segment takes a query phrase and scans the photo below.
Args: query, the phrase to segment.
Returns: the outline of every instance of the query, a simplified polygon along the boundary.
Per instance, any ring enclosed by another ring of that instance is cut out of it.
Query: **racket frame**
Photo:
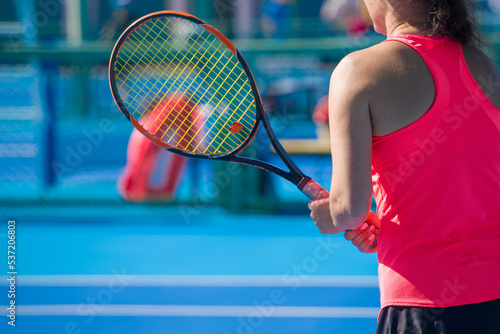
[[[133,23],[121,34],[114,47],[110,58],[109,69],[108,73],[109,77],[110,87],[114,101],[122,113],[140,132],[158,145],[174,153],[189,157],[212,160],[234,162],[257,167],[271,172],[288,180],[297,186],[301,190],[311,179],[304,174],[288,155],[280,143],[271,126],[253,75],[246,61],[231,41],[215,28],[203,21],[189,14],[176,11],[159,11],[140,18]],[[237,148],[223,155],[215,156],[206,156],[187,153],[179,149],[174,148],[165,143],[143,130],[136,120],[132,117],[120,97],[114,74],[114,66],[117,56],[129,33],[144,23],[157,17],[161,18],[166,16],[177,17],[191,21],[209,31],[225,44],[241,64],[250,84],[254,96],[256,111],[256,121],[248,137]],[[244,157],[235,155],[245,149],[255,137],[259,127],[259,123],[262,123],[272,145],[277,153],[290,171],[287,171],[274,165],[261,160]]]

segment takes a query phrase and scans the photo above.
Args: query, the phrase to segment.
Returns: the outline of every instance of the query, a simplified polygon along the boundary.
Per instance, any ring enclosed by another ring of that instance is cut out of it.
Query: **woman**
[[[330,131],[333,163],[332,187],[329,198],[310,202],[311,215],[321,232],[331,234],[346,231],[344,236],[363,252],[378,252],[382,312],[379,318],[378,333],[500,333],[500,72],[491,60],[476,47],[478,39],[467,0],[365,0],[376,31],[389,37],[386,42],[349,55],[338,65],[332,76],[329,100]],[[369,212],[372,195],[376,198],[378,216]],[[378,237],[376,247],[370,247]]]

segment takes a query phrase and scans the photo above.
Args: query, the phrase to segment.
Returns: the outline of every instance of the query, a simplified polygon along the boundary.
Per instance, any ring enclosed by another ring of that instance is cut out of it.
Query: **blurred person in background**
[[[107,1],[91,0],[88,3],[89,13],[96,13],[93,15],[100,17],[97,10],[99,7],[104,17],[94,21],[96,21],[95,25],[102,26],[99,30],[99,39],[102,40],[115,41],[128,26],[136,20],[143,16],[153,12],[164,10],[165,6],[164,0],[149,0],[145,1],[137,0],[111,0]]]
[[[500,0],[488,0],[488,5],[491,11],[495,14],[500,15]],[[500,18],[497,18],[497,22],[495,23],[499,23]]]
[[[23,27],[22,29],[23,33],[24,43],[28,44],[34,44],[37,40],[38,36],[37,27],[33,19],[35,14],[36,4],[34,0],[26,0],[22,1],[12,1],[16,12],[17,17],[22,23]]]
[[[366,34],[368,30],[372,28],[372,22],[366,6],[362,0],[325,0],[321,8],[320,15],[323,21],[336,29],[340,29],[346,32],[349,36],[358,37]],[[328,94],[317,101],[313,113],[312,117],[316,127],[316,134],[319,141],[329,140]]]
[[[263,30],[264,37],[269,38],[275,38],[282,39],[287,37],[288,26],[290,17],[290,11],[289,13],[288,2],[291,0],[265,0],[262,7],[261,22]]]
[[[488,334],[500,333],[500,159],[500,71],[490,58],[479,49],[481,42],[470,0],[365,0],[376,31],[388,37],[386,41],[370,48],[353,53],[343,59],[332,74],[329,99],[330,139],[332,151],[332,183],[329,198],[311,201],[311,216],[322,233],[332,234],[342,232],[362,253],[378,252],[381,308],[377,333]],[[373,194],[377,203],[377,215],[369,210]]]
[[[357,36],[362,35],[368,31],[371,28],[372,24],[367,8],[362,0],[325,0],[321,8],[320,15],[321,19],[335,30],[340,29],[351,36]]]

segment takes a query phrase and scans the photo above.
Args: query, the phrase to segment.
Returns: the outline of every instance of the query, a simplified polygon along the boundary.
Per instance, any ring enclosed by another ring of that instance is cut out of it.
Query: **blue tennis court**
[[[17,221],[17,254],[19,275],[16,284],[16,327],[7,326],[6,307],[2,307],[4,316],[2,327],[13,333],[366,333],[374,332],[379,306],[375,256],[361,254],[340,236],[320,236],[308,216],[232,215],[218,209],[206,208],[202,218],[194,219],[187,225],[174,209],[160,209],[165,215],[164,221],[142,219],[131,209],[125,224],[111,218],[72,223],[66,222],[42,223],[26,220],[30,214],[19,214],[23,218]],[[3,292],[8,287],[2,278]],[[3,236],[2,245],[7,241]]]

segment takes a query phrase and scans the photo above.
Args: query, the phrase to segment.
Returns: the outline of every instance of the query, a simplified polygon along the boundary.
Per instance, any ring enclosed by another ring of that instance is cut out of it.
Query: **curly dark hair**
[[[474,3],[470,0],[418,0],[426,3],[424,4],[429,6],[428,16],[423,28],[429,35],[443,35],[456,40],[464,45],[478,45],[482,44],[481,38],[476,17],[474,15]]]

